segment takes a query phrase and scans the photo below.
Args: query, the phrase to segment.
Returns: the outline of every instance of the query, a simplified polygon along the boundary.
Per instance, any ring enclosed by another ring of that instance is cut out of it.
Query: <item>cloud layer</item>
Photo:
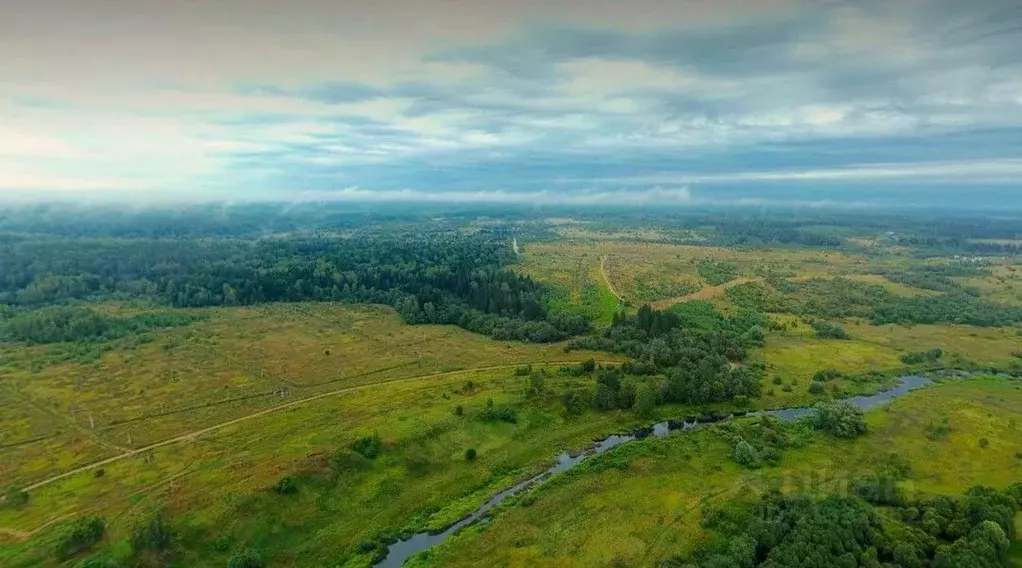
[[[356,2],[241,0],[112,3],[95,0],[13,0],[0,7],[0,196],[112,196],[142,198],[288,198],[303,196],[542,201],[582,204],[602,199],[688,201],[688,187],[697,200],[788,198],[855,197],[858,188],[901,190],[910,202],[937,185],[960,192],[991,187],[1018,194],[1022,179],[1022,6],[1010,0],[904,0],[552,2],[462,2],[439,0]]]

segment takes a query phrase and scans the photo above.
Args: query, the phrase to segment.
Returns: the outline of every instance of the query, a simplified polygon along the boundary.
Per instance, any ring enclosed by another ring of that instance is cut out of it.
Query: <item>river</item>
[[[551,467],[540,474],[496,494],[469,515],[441,532],[434,534],[427,532],[417,533],[404,540],[400,540],[389,545],[387,556],[380,562],[376,564],[376,568],[399,568],[411,556],[441,543],[462,528],[478,521],[490,510],[499,505],[509,497],[543,483],[554,475],[571,469],[590,457],[604,453],[613,448],[631,441],[651,436],[660,437],[679,432],[687,432],[709,424],[729,420],[736,417],[771,415],[785,421],[795,421],[810,414],[814,410],[806,407],[787,408],[738,414],[721,414],[659,422],[647,428],[640,429],[628,434],[614,434],[598,441],[585,451],[574,456],[566,452],[560,453]],[[900,377],[898,384],[891,388],[868,395],[851,397],[843,400],[863,410],[869,410],[932,383],[932,378],[910,375]]]

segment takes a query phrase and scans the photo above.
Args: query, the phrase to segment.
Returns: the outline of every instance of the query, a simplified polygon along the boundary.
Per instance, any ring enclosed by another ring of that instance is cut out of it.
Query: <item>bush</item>
[[[810,385],[808,390],[810,394],[817,395],[821,395],[825,393],[825,388],[823,383],[814,381]]]
[[[913,365],[911,364],[933,363],[942,357],[944,351],[940,348],[935,348],[922,352],[912,352],[901,356],[901,361],[906,364]]]
[[[510,407],[495,407],[488,403],[487,408],[479,415],[479,419],[485,422],[491,422],[500,421],[513,424],[517,424],[517,414],[516,410]]]
[[[455,417],[456,416],[463,416],[464,412],[463,406],[461,405],[457,405],[454,410]]]
[[[783,384],[783,380],[781,376],[777,375],[775,375],[772,380],[773,385],[781,385]]]
[[[170,548],[173,536],[171,531],[162,513],[158,512],[151,516],[148,520],[135,525],[132,531],[131,543],[132,547],[135,552],[149,551],[162,551]]]
[[[580,366],[583,373],[590,373],[594,371],[596,367],[595,359],[591,358],[583,361]]]
[[[812,422],[815,428],[825,431],[837,437],[846,438],[853,438],[867,433],[867,427],[862,410],[846,402],[819,403],[815,408],[815,412],[812,418]]]
[[[515,370],[515,376],[529,376],[532,372],[532,368],[531,364],[528,364],[517,367]]]
[[[838,325],[828,322],[820,320],[813,320],[810,323],[815,332],[816,337],[821,338],[825,338],[845,340],[850,339],[850,337],[844,329]]]
[[[545,377],[543,373],[539,372],[534,372],[529,375],[530,387],[530,391],[535,394],[541,394],[545,389]]]
[[[293,494],[298,492],[298,484],[289,476],[285,476],[274,485],[272,489],[276,494],[285,495]]]
[[[59,538],[55,552],[58,559],[63,561],[88,550],[102,539],[105,532],[105,523],[100,517],[80,517],[75,519],[67,531]]]
[[[740,465],[747,466],[753,465],[758,459],[755,449],[746,440],[740,440],[734,444],[731,455],[733,460]]]
[[[370,436],[364,436],[360,438],[353,444],[352,449],[367,458],[372,459],[378,456],[382,448],[382,443],[377,433],[375,433]]]
[[[793,388],[792,385],[788,384],[790,385],[785,385],[782,387],[782,391],[785,392],[793,392]]]
[[[987,448],[989,445],[989,440],[985,438],[981,438],[979,441],[979,447],[983,448]]]
[[[464,456],[466,461],[474,461],[477,457],[477,453],[476,449],[472,448],[465,449]]]
[[[261,555],[255,549],[247,548],[235,552],[228,561],[228,568],[261,568],[265,566],[265,562]]]
[[[836,370],[832,369],[824,370],[816,372],[812,378],[813,381],[821,382],[825,382],[841,378],[843,375],[842,373]]]
[[[575,390],[564,393],[562,397],[562,403],[567,413],[567,414],[576,416],[582,414],[588,405],[588,400],[590,397],[584,391],[576,390]]]

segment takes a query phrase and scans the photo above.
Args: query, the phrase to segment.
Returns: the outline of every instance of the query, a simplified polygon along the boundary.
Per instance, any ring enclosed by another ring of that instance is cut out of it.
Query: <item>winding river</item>
[[[629,434],[617,434],[601,439],[585,451],[574,456],[566,452],[559,453],[553,466],[540,474],[496,494],[469,515],[441,532],[434,534],[427,532],[417,533],[404,540],[400,540],[389,545],[386,557],[376,564],[376,568],[399,568],[409,558],[419,552],[427,550],[444,541],[459,530],[480,520],[488,511],[502,503],[505,499],[543,483],[554,475],[571,469],[590,457],[604,453],[613,448],[631,441],[651,436],[660,437],[676,432],[687,432],[710,423],[725,421],[738,416],[757,416],[770,415],[785,421],[794,421],[811,414],[812,408],[795,407],[739,414],[718,414],[680,420],[663,421]],[[921,376],[910,375],[901,377],[894,387],[868,395],[851,397],[843,400],[863,410],[869,410],[932,383],[932,379]]]

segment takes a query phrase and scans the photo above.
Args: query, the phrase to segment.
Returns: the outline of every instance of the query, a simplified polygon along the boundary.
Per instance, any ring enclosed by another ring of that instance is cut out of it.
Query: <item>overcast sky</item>
[[[0,4],[0,197],[96,196],[169,199],[221,198],[474,199],[579,202],[624,199],[645,202],[728,200],[854,201],[892,192],[910,201],[946,195],[1018,196],[1022,190],[1022,3],[1017,0],[628,0],[130,0],[3,0]]]

